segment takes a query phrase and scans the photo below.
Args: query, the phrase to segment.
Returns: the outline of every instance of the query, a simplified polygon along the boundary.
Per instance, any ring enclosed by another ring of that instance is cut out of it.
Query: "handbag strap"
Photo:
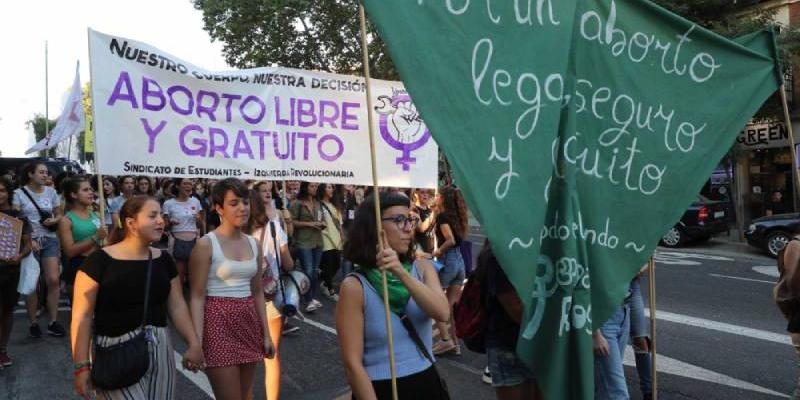
[[[407,315],[400,316],[401,323],[408,332],[409,336],[426,359],[432,363],[430,364],[435,364],[435,361],[424,344],[421,338],[410,320]]]
[[[38,204],[33,198],[26,188],[23,186],[21,189],[29,199],[33,205],[34,205],[37,210],[37,212],[41,215],[43,212],[39,205]]]
[[[281,270],[281,256],[278,244],[276,229],[275,222],[271,220],[269,222],[271,236],[275,250],[275,257],[278,268],[279,274]]]
[[[152,258],[152,252],[148,247],[148,262],[146,278],[145,286],[144,307],[143,317],[142,319],[141,328],[145,327],[149,305],[150,289],[151,284],[152,266],[153,263]]]
[[[327,206],[324,201],[319,201],[322,206],[331,217],[331,218],[335,223],[337,228],[341,233],[341,221],[337,218],[336,217]]]

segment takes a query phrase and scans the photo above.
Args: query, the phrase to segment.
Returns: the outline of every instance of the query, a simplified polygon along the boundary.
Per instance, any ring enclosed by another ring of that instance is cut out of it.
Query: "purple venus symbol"
[[[403,171],[409,171],[411,165],[416,163],[416,158],[411,156],[411,152],[420,148],[426,144],[430,138],[430,133],[413,104],[409,95],[404,91],[395,91],[393,97],[379,95],[378,100],[382,105],[375,106],[375,111],[380,114],[379,125],[381,136],[386,143],[393,148],[401,151],[401,155],[396,159],[396,163],[402,166]]]

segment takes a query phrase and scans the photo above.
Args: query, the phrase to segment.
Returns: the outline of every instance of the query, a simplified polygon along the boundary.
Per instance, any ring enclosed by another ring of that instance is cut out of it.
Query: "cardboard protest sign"
[[[89,30],[94,116],[94,136],[99,172],[106,174],[140,174],[157,176],[259,179],[264,180],[292,179],[343,184],[372,184],[365,84],[363,78],[284,68],[262,68],[222,72],[207,71],[146,44]],[[376,142],[380,186],[435,188],[437,175],[438,148],[401,82],[375,81],[373,87]]]
[[[365,5],[426,122],[454,169],[457,182],[492,243],[493,250],[526,306],[516,353],[536,372],[547,399],[594,399],[592,333],[620,309],[630,282],[654,251],[660,237],[677,221],[745,124],[780,83],[772,33],[754,35],[737,43],[712,33],[645,0],[523,1],[403,1],[365,0]]]
[[[16,257],[19,253],[21,239],[23,227],[23,221],[3,213],[0,213],[0,259],[10,259]]]

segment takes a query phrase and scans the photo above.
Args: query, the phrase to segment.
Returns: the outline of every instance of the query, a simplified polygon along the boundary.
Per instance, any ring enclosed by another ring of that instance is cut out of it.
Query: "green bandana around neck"
[[[391,272],[387,272],[387,278],[388,290],[390,309],[396,314],[400,316],[405,315],[405,309],[410,297],[410,293],[403,283]],[[364,274],[370,283],[376,290],[383,299],[383,285],[381,273],[377,268],[365,269]],[[412,268],[412,263],[403,263],[403,268],[410,273]]]

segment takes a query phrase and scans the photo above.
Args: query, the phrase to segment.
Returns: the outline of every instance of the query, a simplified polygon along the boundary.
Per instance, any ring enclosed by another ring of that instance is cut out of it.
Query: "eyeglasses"
[[[381,221],[390,221],[394,222],[398,229],[409,229],[409,228],[413,229],[417,227],[420,223],[420,219],[415,216],[398,215],[386,218],[382,218]]]

